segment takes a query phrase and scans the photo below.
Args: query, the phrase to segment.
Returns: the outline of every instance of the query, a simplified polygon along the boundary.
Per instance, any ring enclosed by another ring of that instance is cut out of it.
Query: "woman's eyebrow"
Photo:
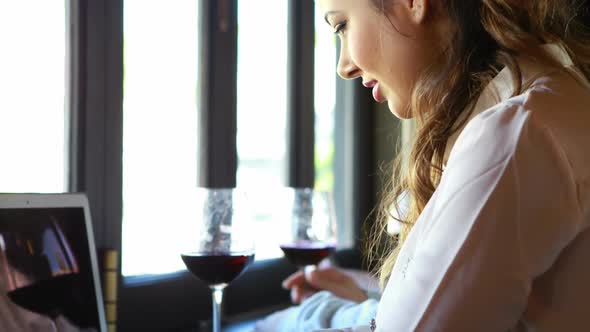
[[[329,11],[325,13],[324,18],[325,20],[328,25],[331,25],[328,19],[328,18],[330,15],[334,15],[340,13],[340,11]]]

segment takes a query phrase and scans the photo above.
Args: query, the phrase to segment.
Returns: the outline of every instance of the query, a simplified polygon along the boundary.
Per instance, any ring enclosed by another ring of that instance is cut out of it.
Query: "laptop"
[[[41,326],[46,321],[53,326],[63,326],[63,330],[107,332],[106,323],[92,226],[88,202],[85,194],[0,194],[0,328],[15,327]]]

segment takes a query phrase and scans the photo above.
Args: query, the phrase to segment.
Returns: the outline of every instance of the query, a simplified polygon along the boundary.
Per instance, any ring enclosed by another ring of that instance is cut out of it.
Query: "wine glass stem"
[[[213,332],[221,332],[221,309],[223,294],[223,286],[213,286],[212,289],[213,321]]]

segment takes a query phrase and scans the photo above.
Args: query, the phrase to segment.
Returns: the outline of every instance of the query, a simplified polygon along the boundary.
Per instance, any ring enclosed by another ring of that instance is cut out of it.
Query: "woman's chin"
[[[389,111],[390,109],[391,113],[400,119],[409,119],[413,118],[411,111],[409,106],[403,106],[398,103],[394,102],[391,100],[387,100]]]

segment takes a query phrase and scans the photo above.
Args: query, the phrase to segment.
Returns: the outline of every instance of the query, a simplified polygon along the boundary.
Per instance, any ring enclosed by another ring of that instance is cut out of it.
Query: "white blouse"
[[[559,69],[521,59],[525,92],[512,98],[511,73],[506,68],[486,87],[471,118],[456,138],[439,186],[421,214],[402,248],[377,310],[376,331],[590,331],[590,85],[573,65],[571,59],[559,45],[551,44],[542,48],[564,67]],[[367,331],[368,327],[358,327],[353,331]]]

